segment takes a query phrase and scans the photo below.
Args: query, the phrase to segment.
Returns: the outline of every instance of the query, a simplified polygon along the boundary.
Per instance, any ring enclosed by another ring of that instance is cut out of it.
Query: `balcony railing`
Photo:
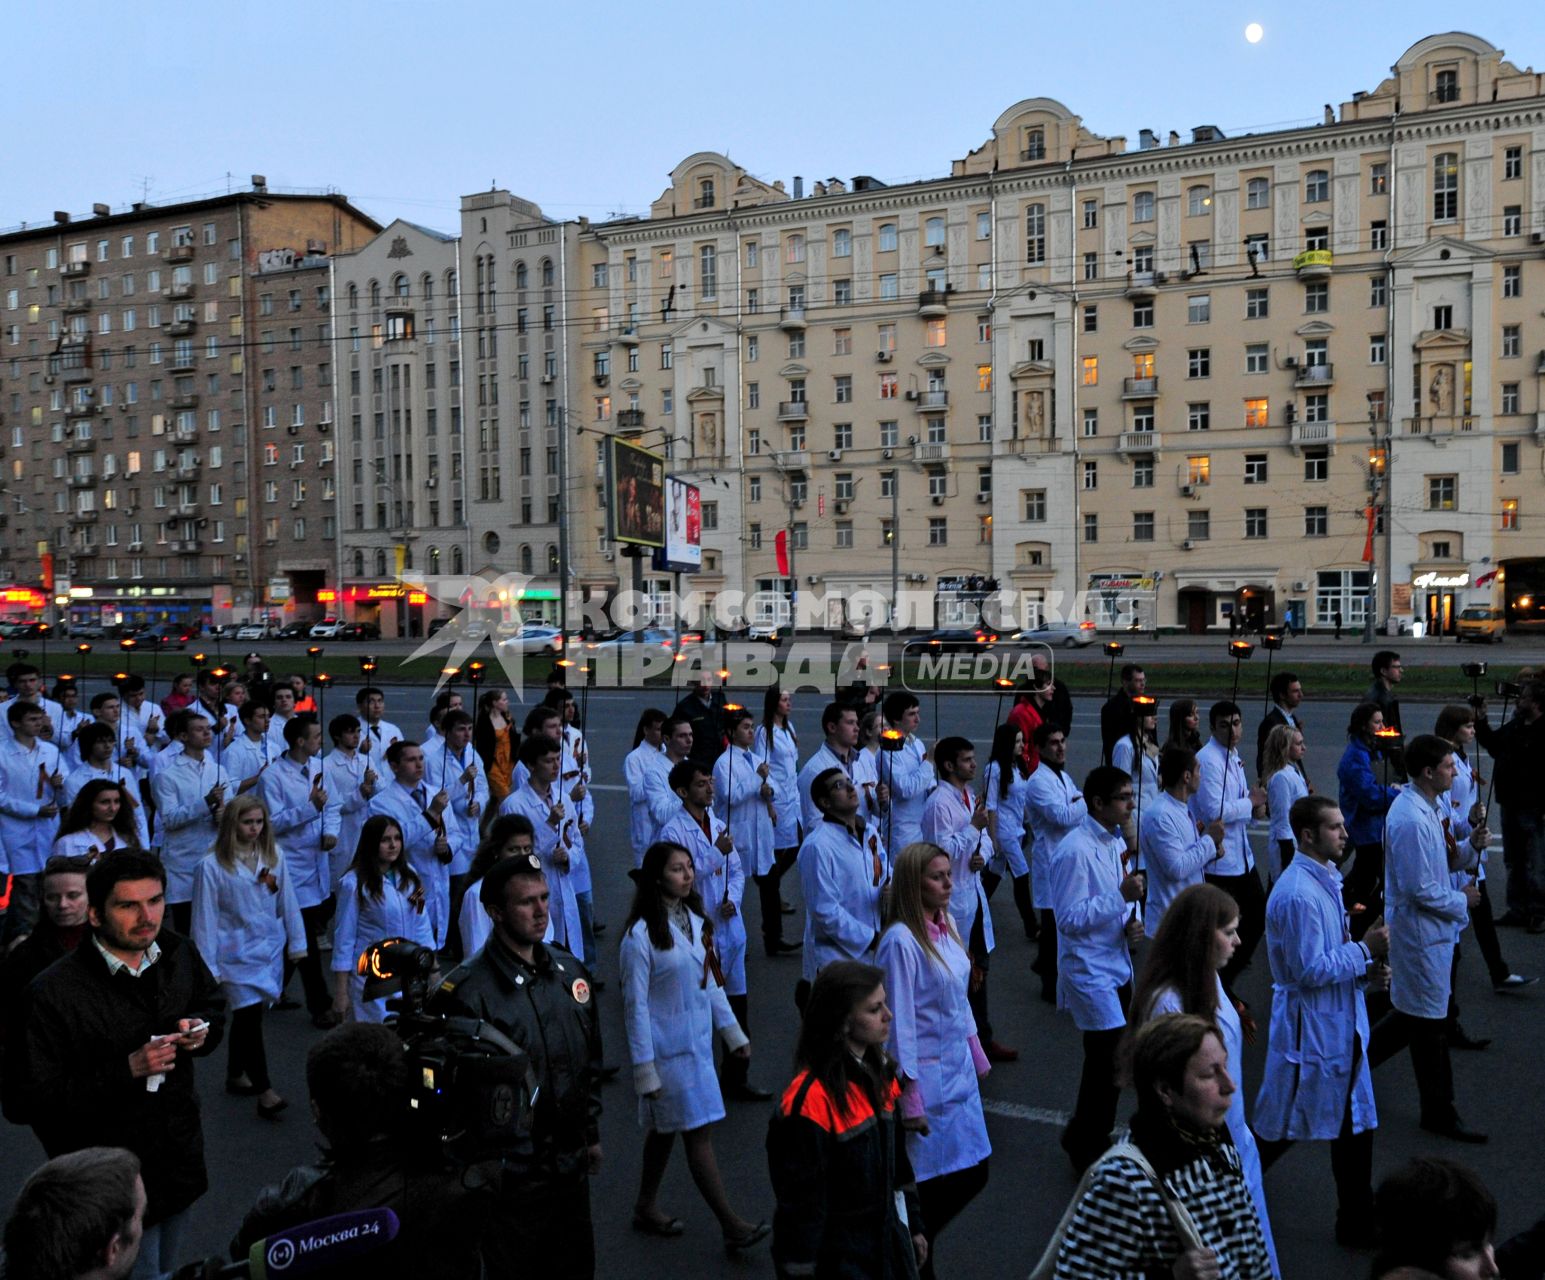
[[[1324,249],[1311,249],[1299,253],[1293,260],[1294,270],[1301,279],[1323,278],[1331,274],[1334,256],[1331,250]]]
[[[922,463],[937,462],[949,462],[951,455],[951,448],[948,442],[920,442],[914,446],[914,461]]]
[[[1295,387],[1301,388],[1328,387],[1334,382],[1333,364],[1328,363],[1300,365],[1295,376]]]
[[[1295,451],[1303,447],[1334,446],[1336,442],[1336,424],[1330,421],[1308,422],[1300,422],[1292,423],[1290,430],[1290,447]]]
[[[68,261],[61,264],[60,272],[63,277],[74,278],[86,276],[90,270],[90,263],[87,259],[77,261]]]
[[[1160,436],[1158,432],[1153,430],[1132,430],[1122,432],[1119,437],[1118,446],[1119,451],[1124,454],[1135,453],[1153,453],[1158,451]]]
[[[97,443],[94,437],[87,435],[71,434],[65,442],[65,446],[67,454],[83,454],[93,452]]]
[[[644,426],[644,411],[637,409],[624,409],[617,412],[617,424],[619,430],[641,430]]]
[[[949,406],[949,392],[945,390],[926,390],[915,393],[915,404],[918,411],[923,412],[937,412],[947,410]]]
[[[919,315],[925,317],[938,317],[948,315],[948,291],[944,289],[927,289],[919,293],[917,302]]]
[[[191,319],[178,319],[167,322],[165,327],[169,336],[185,336],[194,333],[195,322]]]
[[[1157,397],[1159,389],[1159,380],[1156,375],[1146,377],[1127,377],[1123,379],[1123,398],[1132,399],[1147,399]]]
[[[780,309],[779,327],[785,330],[804,330],[807,325],[805,308],[791,306]]]
[[[178,427],[168,432],[167,437],[170,442],[177,445],[192,445],[197,443],[199,436],[199,429],[195,427]]]
[[[805,471],[810,468],[811,458],[810,452],[805,450],[773,450],[770,454],[774,467],[786,471]]]
[[[172,300],[186,299],[192,297],[194,289],[193,283],[174,283],[163,289],[163,296]]]
[[[808,419],[809,415],[808,403],[802,400],[794,401],[778,402],[778,420],[783,421],[803,421]]]
[[[1127,276],[1125,296],[1130,299],[1145,299],[1154,297],[1162,277],[1154,271],[1130,271]]]
[[[69,487],[77,489],[86,489],[94,487],[98,481],[98,477],[93,473],[75,473],[68,477]]]
[[[171,399],[171,407],[175,410],[186,410],[197,409],[199,402],[199,394],[190,392],[188,393],[174,393]]]
[[[195,247],[192,242],[186,243],[174,243],[167,246],[163,253],[163,260],[169,263],[180,263],[192,261],[195,253]]]

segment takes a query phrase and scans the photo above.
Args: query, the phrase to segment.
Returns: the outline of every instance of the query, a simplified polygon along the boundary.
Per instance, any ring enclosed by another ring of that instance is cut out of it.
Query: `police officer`
[[[503,1158],[502,1211],[492,1216],[484,1251],[492,1275],[532,1274],[588,1280],[595,1272],[588,1179],[598,1171],[602,1154],[599,1135],[601,1056],[599,1024],[590,975],[568,950],[541,942],[548,925],[549,891],[539,858],[519,853],[494,865],[483,880],[478,896],[494,927],[484,949],[444,979],[428,1012],[482,1018],[502,1031],[528,1054],[539,1085],[531,1133]]]

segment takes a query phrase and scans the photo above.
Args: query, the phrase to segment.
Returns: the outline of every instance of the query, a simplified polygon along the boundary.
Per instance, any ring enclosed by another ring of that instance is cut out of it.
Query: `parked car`
[[[77,624],[72,629],[71,635],[78,640],[88,640],[105,639],[110,634],[105,626],[98,624]]]
[[[512,635],[498,641],[499,647],[521,654],[542,654],[555,655],[563,649],[564,639],[556,627],[539,624],[528,624]]]
[[[906,649],[915,653],[925,648],[944,653],[974,653],[992,649],[999,641],[999,635],[984,628],[949,628],[939,629],[907,642]]]
[[[158,623],[137,631],[133,636],[139,649],[153,648],[184,650],[189,642],[198,639],[195,629],[180,624],[170,623]]]
[[[339,638],[343,629],[347,624],[335,617],[326,617],[310,627],[307,634],[310,639],[332,639]]]
[[[262,622],[249,622],[238,627],[234,638],[239,641],[252,640],[264,640],[270,638],[274,633],[270,625]]]
[[[642,642],[645,647],[657,647],[674,651],[701,643],[701,635],[695,632],[681,633],[659,628],[647,628],[642,631]],[[589,643],[587,647],[598,649],[633,649],[639,644],[632,631],[623,631],[608,638]]]
[[[1457,619],[1457,640],[1481,643],[1501,643],[1504,639],[1506,626],[1503,610],[1486,606],[1468,606],[1461,610]]]
[[[381,634],[379,625],[371,622],[353,622],[342,624],[338,630],[336,638],[343,640],[372,640],[380,638]]]
[[[36,620],[7,623],[4,638],[13,640],[51,638],[67,634],[58,627]]]
[[[1096,624],[1086,620],[1078,623],[1067,622],[1061,623],[1042,622],[1036,627],[1016,632],[1009,636],[1011,640],[1021,642],[1034,642],[1071,648],[1086,646],[1093,643],[1096,637]]]
[[[749,641],[760,641],[775,646],[781,641],[781,628],[778,624],[770,622],[758,622],[752,624],[747,628],[746,637]]]
[[[275,638],[282,640],[292,640],[309,638],[311,628],[313,624],[312,620],[305,620],[286,624],[277,631]]]

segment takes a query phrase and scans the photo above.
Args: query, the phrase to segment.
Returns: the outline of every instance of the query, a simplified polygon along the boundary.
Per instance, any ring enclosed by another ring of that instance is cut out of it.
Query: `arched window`
[[[464,555],[461,545],[455,545],[452,549],[451,562],[453,575],[460,575],[465,572]]]
[[[551,287],[554,283],[554,266],[552,260],[544,258],[541,264],[541,282],[544,287]]]
[[[925,220],[925,246],[930,247],[942,247],[945,242],[945,219],[941,217],[931,217]]]
[[[882,223],[878,230],[878,252],[892,252],[898,249],[898,235],[896,223]]]
[[[381,303],[381,287],[378,281],[372,280],[369,285],[370,303],[371,307],[379,307]]]
[[[497,532],[489,531],[484,536],[482,541],[484,550],[489,556],[497,555],[501,547],[501,541]]]
[[[1210,188],[1199,185],[1191,187],[1188,191],[1188,216],[1207,216],[1211,213],[1212,195]]]
[[[413,552],[411,547],[405,547],[403,554],[403,571],[411,571],[414,567],[414,561]]]
[[[1441,153],[1434,158],[1433,169],[1433,216],[1436,221],[1451,221],[1457,219],[1459,194],[1459,174],[1458,157],[1456,153]]]
[[[556,545],[552,544],[548,544],[547,551],[547,572],[551,574],[556,574],[559,569],[558,551]]]
[[[786,263],[791,264],[804,263],[806,255],[806,243],[804,235],[800,233],[792,233],[786,237],[784,245]]]
[[[357,311],[359,300],[359,292],[356,284],[350,282],[347,292],[347,297],[348,307],[350,311]]]
[[[522,544],[519,551],[519,571],[527,574],[533,573],[533,561],[532,550],[529,544]]]
[[[1249,180],[1246,187],[1246,209],[1264,209],[1268,207],[1270,185],[1268,179],[1260,176]]]
[[[431,546],[428,551],[428,566],[431,573],[439,574],[440,570],[441,552],[437,546]]]
[[[457,296],[458,290],[458,273],[453,269],[446,273],[446,288],[447,296],[453,299]]]
[[[407,299],[410,295],[410,286],[409,281],[405,274],[400,273],[393,278],[392,287],[394,296],[399,299]]]
[[[1305,176],[1304,183],[1304,203],[1321,203],[1329,200],[1329,174],[1327,170],[1321,169],[1310,170]]]
[[[421,278],[421,292],[423,299],[426,303],[432,301],[434,294],[432,278],[431,274],[425,273]]]
[[[517,263],[515,269],[515,287],[518,289],[524,289],[528,287],[528,270],[526,265],[523,261]]]
[[[374,556],[375,573],[377,577],[384,578],[386,574],[386,553],[384,549],[376,549]]]
[[[352,563],[352,568],[353,576],[360,578],[364,577],[365,573],[365,554],[363,550],[355,550],[353,554]]]
[[[698,188],[699,193],[695,206],[700,209],[709,209],[713,207],[715,198],[715,184],[713,178],[704,178],[699,181]]]
[[[1133,208],[1132,219],[1134,223],[1146,223],[1154,220],[1155,196],[1152,191],[1139,191],[1133,195]]]

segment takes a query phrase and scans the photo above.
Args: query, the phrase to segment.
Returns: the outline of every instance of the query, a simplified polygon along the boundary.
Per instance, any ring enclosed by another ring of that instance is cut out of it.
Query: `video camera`
[[[410,1071],[411,1134],[426,1147],[461,1165],[508,1155],[530,1132],[539,1088],[529,1056],[497,1028],[482,1020],[429,1013],[424,1008],[436,952],[399,937],[377,942],[360,955],[356,970],[365,980],[364,998],[373,999],[400,993],[386,1004],[396,1015],[394,1025],[403,1042]]]

